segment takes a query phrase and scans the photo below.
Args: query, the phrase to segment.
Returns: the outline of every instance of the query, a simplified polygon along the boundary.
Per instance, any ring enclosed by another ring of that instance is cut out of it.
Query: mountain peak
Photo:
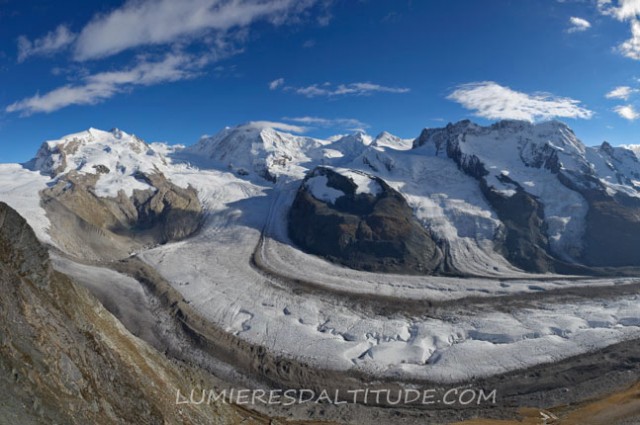
[[[126,133],[115,127],[111,129],[110,132],[115,138],[119,140],[123,138],[122,137],[127,135]]]
[[[188,160],[206,166],[217,164],[239,175],[248,175],[255,174],[273,183],[283,171],[300,168],[298,164],[309,160],[309,155],[323,145],[322,141],[309,137],[291,134],[287,132],[286,124],[275,123],[267,121],[253,121],[233,127],[227,127],[215,135],[201,138],[197,144],[186,148],[183,152]]]
[[[386,131],[384,131],[379,134],[375,138],[371,144],[371,146],[381,148],[390,148],[400,150],[406,150],[411,149],[413,140],[411,139],[403,139],[390,133]]]
[[[157,173],[166,168],[167,160],[162,152],[168,149],[156,150],[134,135],[130,135],[118,129],[105,131],[94,128],[90,128],[82,132],[70,134],[59,139],[44,142],[34,158],[25,165],[29,168],[54,178],[73,172],[83,175],[99,175],[95,189],[105,196],[116,196],[119,190],[123,190],[130,195],[134,189],[145,189],[149,186],[143,182],[137,180],[138,173]]]

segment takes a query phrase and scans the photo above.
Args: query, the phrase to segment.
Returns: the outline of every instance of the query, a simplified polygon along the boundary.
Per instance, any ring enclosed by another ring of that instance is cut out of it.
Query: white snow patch
[[[382,188],[378,182],[373,178],[365,173],[348,170],[344,170],[338,169],[337,172],[350,179],[357,185],[356,194],[370,194],[376,196],[382,192]]]
[[[328,186],[328,178],[324,175],[320,175],[309,178],[305,184],[314,198],[326,202],[334,204],[337,199],[345,195],[345,193],[337,189]]]

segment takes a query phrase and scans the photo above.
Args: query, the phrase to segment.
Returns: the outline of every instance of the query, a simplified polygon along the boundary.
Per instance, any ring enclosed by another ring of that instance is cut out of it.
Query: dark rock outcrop
[[[496,212],[503,225],[502,233],[497,237],[497,249],[510,263],[524,270],[542,273],[553,271],[553,260],[548,253],[548,240],[545,233],[543,206],[537,199],[518,187],[515,194],[511,196],[505,196],[490,188],[483,179],[480,183],[483,193]]]
[[[496,212],[503,226],[496,238],[496,250],[512,264],[526,271],[538,273],[581,274],[593,274],[594,271],[580,265],[566,262],[554,257],[551,251],[544,220],[543,204],[534,196],[526,192],[518,183],[505,176],[501,177],[517,188],[513,196],[505,196],[489,187],[483,179],[479,182],[484,195]]]
[[[45,285],[51,274],[51,269],[48,254],[46,250],[38,241],[32,230],[24,219],[4,203],[0,203],[0,267],[10,265],[13,272],[22,278],[28,278],[30,281],[39,285]]]
[[[292,240],[306,251],[359,270],[382,272],[415,273],[428,274],[443,271],[443,256],[441,250],[428,232],[416,219],[406,201],[399,193],[390,187],[381,178],[371,177],[381,188],[380,193],[356,193],[357,186],[351,179],[327,168],[319,167],[309,173],[300,187],[289,213],[289,234]],[[307,184],[310,178],[324,175],[327,179],[327,186],[341,191],[345,194],[332,203],[319,200],[314,197]]]
[[[593,267],[640,267],[640,198],[632,197],[620,192],[611,195],[601,183],[595,179],[588,176],[571,174],[566,171],[559,174],[560,181],[568,187],[580,193],[588,203],[589,208],[586,218],[585,245],[581,260],[585,265]]]

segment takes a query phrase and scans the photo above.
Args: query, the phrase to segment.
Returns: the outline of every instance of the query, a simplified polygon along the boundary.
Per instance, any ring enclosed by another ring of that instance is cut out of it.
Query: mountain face
[[[186,159],[203,166],[217,166],[230,171],[240,176],[256,175],[270,182],[275,182],[279,176],[300,173],[299,164],[321,156],[319,150],[326,142],[307,137],[296,136],[280,132],[256,123],[249,123],[233,128],[226,128],[215,136],[202,138],[198,143],[185,149],[181,153]]]
[[[498,250],[515,265],[529,271],[580,272],[575,266],[605,267],[638,266],[640,258],[634,251],[638,238],[637,227],[638,201],[640,197],[637,174],[640,169],[636,153],[626,148],[613,148],[607,143],[595,148],[585,147],[565,124],[552,122],[535,125],[519,122],[501,122],[488,127],[480,127],[467,120],[443,129],[425,130],[414,143],[414,149],[422,149],[428,155],[445,156],[456,163],[460,169],[477,180],[486,198],[504,225],[504,232],[498,240]]]
[[[382,179],[362,173],[347,171],[336,171],[327,168],[319,167],[309,173],[300,187],[289,213],[289,233],[294,241],[306,250],[357,269],[373,271],[431,274],[442,265],[443,255],[425,228],[417,221],[402,195],[387,185]]]

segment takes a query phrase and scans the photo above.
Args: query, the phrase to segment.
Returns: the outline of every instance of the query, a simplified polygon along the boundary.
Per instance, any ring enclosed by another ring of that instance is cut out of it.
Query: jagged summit
[[[628,252],[631,243],[619,244],[602,234],[599,229],[621,229],[616,238],[628,240],[621,228],[634,229],[637,221],[627,206],[636,204],[640,194],[637,178],[640,168],[637,155],[633,150],[604,144],[599,147],[586,147],[566,124],[556,121],[533,123],[514,121],[503,121],[485,127],[464,121],[438,129],[425,129],[414,143],[414,149],[425,155],[449,158],[468,174],[478,180],[484,193],[501,220],[505,222],[528,218],[511,228],[512,235],[507,234],[505,256],[518,251],[519,259],[509,258],[521,267],[545,270],[549,263],[547,253],[573,263],[577,258],[587,263],[601,265],[613,263],[615,257],[596,253],[606,245],[608,252],[616,252],[617,264],[632,264],[637,261]],[[508,240],[521,242],[528,239],[527,246],[509,244]],[[519,211],[519,218],[510,215],[508,211]],[[537,258],[535,267],[528,259]]]
[[[568,174],[582,174],[591,176],[616,191],[627,191],[630,182],[622,183],[611,178],[611,171],[620,167],[625,168],[625,173],[634,173],[639,170],[632,170],[638,162],[638,154],[640,150],[633,146],[624,146],[614,147],[605,141],[600,147],[586,147],[568,125],[559,121],[551,121],[536,123],[509,120],[501,121],[485,127],[475,124],[467,119],[454,124],[449,124],[443,128],[426,128],[413,143],[413,147],[422,149],[426,154],[454,157],[466,164],[482,164],[484,170],[475,170],[480,174],[492,174],[499,177],[504,171],[513,179],[515,170],[522,167],[544,169],[556,173],[561,170]],[[501,182],[493,182],[495,186],[501,186]]]

